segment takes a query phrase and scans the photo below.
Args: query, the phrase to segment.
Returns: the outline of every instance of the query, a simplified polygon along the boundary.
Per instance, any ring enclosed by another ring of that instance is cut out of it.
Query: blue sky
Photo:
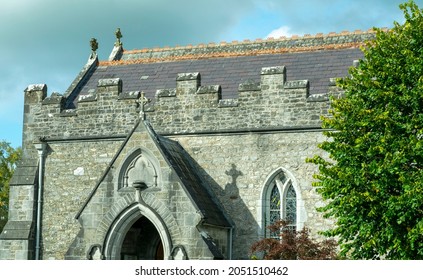
[[[87,61],[90,51],[89,41],[93,36],[99,41],[99,60],[107,60],[113,46],[115,29],[120,26],[123,35],[122,42],[126,50],[227,41],[250,39],[265,38],[271,34],[273,37],[334,32],[361,30],[367,30],[373,27],[392,27],[394,21],[402,22],[403,17],[398,5],[406,0],[364,0],[346,1],[322,0],[192,0],[0,0],[0,139],[9,142],[15,147],[21,146],[23,105],[23,92],[29,84],[47,84],[49,95],[53,92],[63,93]],[[423,9],[423,0],[417,0],[416,3]]]

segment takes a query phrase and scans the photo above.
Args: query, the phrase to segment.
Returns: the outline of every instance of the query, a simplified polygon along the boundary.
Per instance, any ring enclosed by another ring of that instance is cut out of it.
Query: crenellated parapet
[[[202,85],[201,73],[179,73],[175,79],[175,88],[157,89],[154,99],[140,107],[141,91],[123,91],[123,80],[118,78],[99,79],[96,88],[83,95],[79,95],[77,101],[78,107],[73,109],[66,108],[67,101],[65,96],[55,93],[46,97],[46,85],[30,85],[25,92],[26,119],[25,124],[28,128],[24,131],[32,135],[24,141],[33,141],[47,133],[49,138],[66,139],[71,138],[116,135],[124,137],[139,117],[142,109],[157,132],[165,134],[206,133],[240,131],[311,128],[318,128],[320,124],[320,116],[326,114],[329,107],[329,96],[335,87],[334,81],[328,81],[329,92],[309,95],[309,80],[287,80],[287,70],[284,66],[262,67],[259,81],[246,81],[238,86],[237,98],[222,99],[222,89],[220,85]]]
[[[263,67],[260,74],[260,81],[248,80],[238,86],[237,98],[227,99],[222,99],[221,89],[220,85],[201,85],[200,73],[179,74],[176,80],[176,88],[157,90],[155,103],[151,105],[148,117],[157,131],[167,134],[228,132],[262,130],[310,128],[320,128],[320,116],[326,114],[329,107],[329,96],[335,87],[331,83],[331,81],[327,81],[329,92],[317,94],[309,94],[309,80],[287,80],[286,70],[285,66]]]

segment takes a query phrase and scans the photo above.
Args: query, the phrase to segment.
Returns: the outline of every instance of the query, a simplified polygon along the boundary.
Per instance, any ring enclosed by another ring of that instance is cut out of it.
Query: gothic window
[[[297,226],[297,194],[293,184],[293,180],[287,176],[283,171],[279,171],[269,182],[266,186],[264,200],[264,216],[263,218],[265,231],[265,235],[268,237],[278,238],[279,233],[271,233],[267,228],[268,226],[273,224],[277,221],[282,219],[288,221],[288,229],[292,230],[296,230]]]
[[[290,184],[289,184],[286,191],[284,202],[284,218],[288,223],[288,227],[292,230],[296,230],[297,212],[296,193],[294,187]]]
[[[127,157],[121,169],[119,176],[119,180],[118,189],[124,189],[133,186],[134,181],[141,181],[145,183],[148,187],[157,187],[158,174],[157,169],[148,155],[140,149],[137,150]]]
[[[281,219],[280,202],[280,194],[277,186],[275,185],[274,185],[271,192],[270,197],[270,211],[269,215],[270,219],[270,224],[272,224],[276,222]]]
[[[269,212],[269,225],[273,224],[278,221],[281,220],[281,212],[280,203],[281,205],[280,193],[276,184],[275,184],[272,189],[270,194],[269,205],[270,203]],[[277,233],[270,232],[271,237],[277,237]]]

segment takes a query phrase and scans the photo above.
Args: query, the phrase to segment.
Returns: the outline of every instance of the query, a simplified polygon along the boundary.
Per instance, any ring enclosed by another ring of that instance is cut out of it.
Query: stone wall
[[[141,114],[145,113],[155,131],[179,141],[194,160],[204,179],[210,186],[235,224],[233,240],[233,258],[248,258],[248,247],[262,235],[261,211],[262,203],[260,199],[266,179],[276,169],[283,168],[292,174],[304,205],[302,223],[317,232],[332,225],[316,212],[315,207],[320,205],[319,197],[311,186],[312,174],[317,171],[314,166],[305,163],[305,159],[319,152],[315,144],[323,140],[320,128],[320,116],[326,114],[329,107],[328,95],[337,93],[333,86],[327,94],[309,95],[307,80],[286,81],[286,69],[282,66],[262,68],[260,83],[247,82],[239,85],[238,99],[221,99],[219,85],[201,85],[201,73],[181,73],[176,78],[175,89],[158,89],[155,100],[143,105],[140,92],[122,92],[122,82],[119,78],[100,80],[96,91],[79,98],[77,109],[65,109],[66,97],[56,94],[47,97],[46,85],[30,85],[25,92],[24,131],[24,150],[28,157],[37,158],[33,143],[41,140],[47,142],[49,147],[45,164],[45,188],[44,193],[42,249],[44,259],[85,258],[89,246],[98,242],[98,228],[107,228],[116,213],[110,211],[119,205],[115,179],[103,178],[101,189],[80,219],[75,219],[83,200],[87,197],[99,181],[119,148]],[[186,244],[190,256],[204,256],[205,244],[198,240],[198,232],[194,224],[184,224],[188,221],[193,222],[193,209],[187,209],[186,213],[174,213],[173,218],[178,227],[186,227],[185,231],[173,236],[176,243]],[[181,194],[181,188],[168,172],[168,177],[163,177],[165,189],[157,192],[154,197],[162,204],[171,209],[183,208],[187,197]],[[226,252],[225,243],[229,242],[221,232],[217,235],[219,245]],[[102,224],[101,216],[107,216],[109,224]],[[121,200],[129,204],[130,196]],[[118,168],[117,162],[112,168]],[[145,142],[138,142],[141,147]]]
[[[124,148],[120,150],[124,140],[94,139],[82,141],[72,140],[47,142],[49,147],[45,163],[44,201],[42,229],[42,245],[43,259],[85,259],[91,246],[95,245],[104,246],[106,240],[111,233],[117,239],[126,234],[125,227],[130,227],[134,221],[129,218],[123,222],[122,229],[118,228],[117,233],[109,231],[127,210],[137,204],[134,188],[130,187],[119,188],[119,175],[125,167],[124,161],[137,149],[143,148],[143,154],[148,154],[155,163],[155,167],[159,169],[157,186],[152,186],[142,194],[142,200],[147,204],[144,215],[153,222],[166,224],[166,229],[173,245],[183,245],[189,258],[196,259],[213,258],[202,239],[197,227],[200,217],[182,187],[177,177],[167,164],[165,160],[146,133],[135,134],[125,143]],[[211,230],[220,240],[224,240],[222,247],[226,253],[226,236],[221,234],[221,230],[216,231]],[[149,213],[157,213],[158,216],[149,217]]]
[[[311,185],[313,180],[311,175],[317,171],[314,165],[305,163],[305,159],[319,152],[316,143],[325,140],[320,131],[282,131],[278,132],[182,136],[170,137],[179,142],[195,161],[204,179],[218,198],[235,225],[233,240],[233,259],[248,258],[250,245],[264,234],[261,222],[262,204],[260,200],[267,177],[279,168],[283,168],[291,173],[296,181],[305,210],[305,215],[300,223],[312,229],[314,234],[331,226],[331,221],[326,220],[315,210],[315,206],[321,206],[320,198]],[[133,190],[125,190],[117,192],[116,172],[107,176],[79,221],[75,220],[75,216],[107,167],[122,141],[66,141],[49,143],[49,153],[46,159],[46,177],[45,182],[43,218],[43,259],[78,259],[85,258],[89,245],[100,243],[110,224],[101,225],[105,216],[114,213],[109,222],[133,201]],[[196,210],[186,208],[189,204],[179,184],[172,181],[170,173],[163,180],[168,187],[154,193],[153,206],[167,205],[167,209],[186,209],[188,214]],[[193,244],[186,247],[190,257],[204,254],[204,244],[197,243],[198,233],[195,229],[195,224],[186,224],[187,220],[193,222],[195,217],[188,218],[182,213],[172,213],[175,222],[186,230],[182,233],[178,228],[172,235],[176,244]],[[219,246],[226,254],[227,236],[215,235],[221,238]],[[117,171],[121,163],[116,161],[114,167]],[[122,154],[129,152],[133,147],[129,146]],[[99,231],[99,227],[104,227],[101,235]],[[120,204],[117,210],[110,210]],[[188,228],[193,228],[193,232],[189,232]]]
[[[121,143],[118,141],[99,141],[81,142],[73,141],[75,142],[58,143],[52,142],[48,143],[48,152],[45,162],[45,173],[43,205],[43,218],[42,223],[43,233],[42,237],[43,259],[63,259],[80,230],[80,225],[75,216],[90,193],[99,180],[102,174]],[[84,257],[87,252],[80,252]]]
[[[202,172],[204,177],[213,188],[214,192],[222,203],[226,211],[235,224],[234,239],[234,258],[247,258],[251,244],[263,235],[262,221],[262,203],[261,198],[267,179],[276,169],[283,168],[293,176],[301,200],[304,204],[304,212],[300,218],[300,224],[312,229],[315,236],[318,231],[330,228],[332,222],[323,218],[321,214],[316,211],[316,207],[322,206],[321,199],[312,186],[312,176],[317,170],[315,166],[304,162],[306,158],[321,153],[318,149],[316,144],[324,140],[324,136],[318,131],[308,131],[292,132],[287,131],[283,132],[263,133],[246,133],[230,135],[176,136],[171,138],[177,139],[198,164],[199,168]]]

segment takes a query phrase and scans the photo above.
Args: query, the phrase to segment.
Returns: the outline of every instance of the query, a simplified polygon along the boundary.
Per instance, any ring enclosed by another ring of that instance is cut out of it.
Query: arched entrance
[[[121,249],[121,259],[126,260],[164,260],[163,244],[161,240],[160,236],[157,230],[153,224],[145,217],[141,217],[136,221],[128,231],[123,241]]]
[[[147,259],[152,260],[169,258],[172,247],[171,239],[167,228],[164,222],[157,213],[148,207],[137,204],[133,204],[120,214],[114,221],[110,227],[104,242],[104,257],[111,260],[126,259]]]

